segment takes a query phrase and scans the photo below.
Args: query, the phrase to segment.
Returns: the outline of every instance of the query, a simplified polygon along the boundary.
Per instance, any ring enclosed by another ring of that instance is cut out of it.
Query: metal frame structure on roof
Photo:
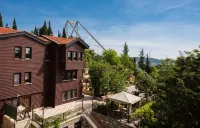
[[[67,25],[70,25],[72,29],[71,35],[70,35],[71,37],[74,31],[78,37],[81,38],[80,34],[78,32],[78,27],[79,25],[91,36],[100,47],[104,50],[105,50],[105,49],[101,43],[86,29],[79,21],[74,22],[67,20],[66,25],[65,23],[66,34],[68,38],[68,32],[69,26]]]

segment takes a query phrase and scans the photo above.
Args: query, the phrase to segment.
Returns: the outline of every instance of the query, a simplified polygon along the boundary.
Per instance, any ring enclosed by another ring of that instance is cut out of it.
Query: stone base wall
[[[91,112],[91,114],[103,124],[104,124],[105,127],[103,128],[137,128],[134,126],[132,126],[118,121],[109,117],[99,114],[95,112]]]

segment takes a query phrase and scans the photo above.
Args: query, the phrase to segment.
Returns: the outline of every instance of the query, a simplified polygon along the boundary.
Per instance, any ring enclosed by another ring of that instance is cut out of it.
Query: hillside
[[[154,58],[150,58],[151,65],[154,66],[152,65],[157,65],[161,63],[161,60],[159,59]],[[140,59],[140,57],[136,57],[135,56],[136,60],[137,65]],[[145,57],[145,59],[146,59],[146,58]]]

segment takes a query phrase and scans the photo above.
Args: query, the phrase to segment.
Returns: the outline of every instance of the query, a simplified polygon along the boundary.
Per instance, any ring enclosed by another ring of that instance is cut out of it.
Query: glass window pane
[[[67,71],[67,80],[68,80],[72,79],[71,72],[72,71]]]
[[[15,73],[14,76],[14,85],[22,84],[21,83],[21,74],[19,73]]]
[[[29,72],[25,73],[25,83],[31,83],[31,74],[32,73]]]
[[[72,98],[71,95],[71,91],[67,91],[68,93],[68,99]]]
[[[75,90],[77,89],[73,90],[73,97],[77,97],[77,90]]]
[[[32,49],[30,48],[26,48],[26,58],[27,58],[31,59],[32,57]]]
[[[15,58],[21,58],[21,47],[15,47],[14,54],[15,52]]]
[[[72,73],[73,79],[77,79],[77,71],[73,71]]]

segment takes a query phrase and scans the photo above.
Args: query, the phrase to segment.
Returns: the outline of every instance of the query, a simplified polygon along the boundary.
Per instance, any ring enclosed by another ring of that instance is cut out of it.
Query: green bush
[[[101,114],[106,115],[107,115],[107,108],[105,104],[101,103],[102,104],[96,104],[94,107],[93,111],[94,111]]]
[[[132,113],[132,118],[135,119],[141,119],[141,127],[144,128],[148,128],[149,126],[153,127],[157,127],[156,124],[157,126],[157,121],[154,114],[153,110],[151,108],[154,103],[154,101],[152,101],[148,103],[141,107],[137,109],[136,110],[136,111]]]

